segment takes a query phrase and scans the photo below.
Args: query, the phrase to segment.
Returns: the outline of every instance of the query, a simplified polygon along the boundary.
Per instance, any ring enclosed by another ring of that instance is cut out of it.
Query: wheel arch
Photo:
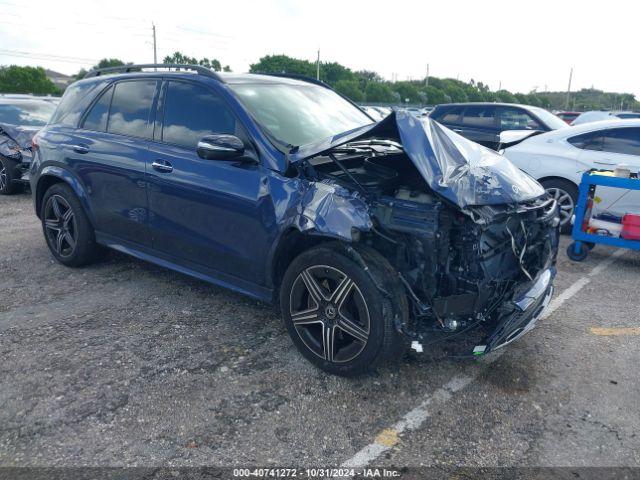
[[[71,187],[84,209],[93,227],[95,227],[95,223],[93,213],[90,206],[86,190],[82,183],[77,179],[75,175],[66,169],[56,166],[46,166],[40,173],[35,190],[33,193],[35,205],[36,214],[39,218],[42,206],[42,201],[46,191],[55,184],[63,183]]]
[[[290,227],[281,234],[275,245],[267,263],[267,270],[266,275],[269,282],[274,291],[274,298],[278,298],[280,285],[283,277],[288,267],[295,258],[303,252],[322,243],[334,242],[339,241],[334,237],[323,235],[316,235],[303,232],[294,227]]]
[[[572,180],[565,177],[560,176],[556,175],[549,175],[537,179],[538,182],[541,183],[545,181],[552,180],[559,180],[568,182],[575,186],[577,190],[580,187],[577,183]]]

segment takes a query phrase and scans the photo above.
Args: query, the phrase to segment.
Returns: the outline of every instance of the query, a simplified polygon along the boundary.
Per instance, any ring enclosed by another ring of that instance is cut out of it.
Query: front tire
[[[547,180],[543,180],[541,183],[549,195],[557,201],[560,213],[560,232],[564,234],[570,234],[572,230],[571,219],[574,214],[578,196],[578,188],[570,181],[558,178],[552,178]]]
[[[22,189],[22,185],[16,183],[15,180],[18,179],[17,165],[15,161],[0,157],[0,195],[10,195],[18,192]]]
[[[58,262],[70,267],[79,267],[91,263],[98,257],[100,250],[99,246],[95,243],[95,237],[93,228],[80,202],[71,188],[67,184],[58,183],[50,187],[46,192],[43,198],[40,218],[46,242],[52,254]]]
[[[395,319],[407,313],[399,306],[406,305],[406,298],[400,298],[405,293],[394,287],[390,267],[385,259],[374,251],[363,251],[359,258],[369,260],[374,256],[376,261],[367,261],[368,273],[338,242],[311,248],[293,260],[285,273],[280,291],[280,303],[284,321],[293,342],[305,358],[324,371],[341,376],[355,376],[372,369],[398,352],[401,345],[399,334],[395,327]],[[382,284],[384,290],[391,293],[392,299],[380,291]],[[389,271],[384,272],[380,262],[387,264]],[[351,254],[360,255],[352,248]]]

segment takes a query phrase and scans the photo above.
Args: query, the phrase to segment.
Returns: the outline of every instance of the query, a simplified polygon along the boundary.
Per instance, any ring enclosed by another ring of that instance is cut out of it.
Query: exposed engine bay
[[[535,286],[540,276],[554,266],[558,245],[558,220],[556,203],[544,193],[523,201],[461,206],[430,186],[403,147],[396,139],[370,138],[344,144],[307,159],[301,165],[305,175],[320,182],[340,185],[362,199],[367,206],[373,226],[368,232],[355,232],[354,240],[366,243],[382,253],[398,271],[411,305],[410,319],[398,328],[413,339],[433,338],[435,332],[445,335],[479,326],[495,333],[506,318],[517,323],[518,312],[514,301]],[[493,346],[505,343],[525,326],[515,326],[493,341]],[[494,179],[487,177],[489,188],[497,188]],[[479,191],[481,198],[492,193]],[[476,184],[476,190],[483,190]]]

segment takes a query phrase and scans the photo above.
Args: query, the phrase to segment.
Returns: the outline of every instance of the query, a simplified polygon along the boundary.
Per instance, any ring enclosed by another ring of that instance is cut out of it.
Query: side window
[[[51,124],[60,124],[68,126],[76,127],[81,116],[90,102],[94,97],[105,85],[106,81],[94,81],[96,82],[78,83],[72,85],[67,88],[57,108],[50,121]]]
[[[588,150],[593,150],[598,151],[602,150],[602,132],[596,131],[574,136],[567,139],[568,142],[577,148]]]
[[[128,81],[117,83],[114,90],[108,122],[107,131],[111,133],[147,138],[151,138],[152,129],[149,123],[149,117],[156,88],[156,80],[141,80],[139,81]]]
[[[603,137],[602,150],[608,152],[640,156],[640,128],[616,128],[616,129],[605,130]]]
[[[501,131],[510,130],[545,130],[529,113],[521,109],[515,108],[502,108],[499,110],[498,119],[499,128]]]
[[[107,122],[113,91],[113,87],[111,87],[103,93],[99,99],[93,106],[85,118],[82,127],[87,130],[105,132],[107,129]]]
[[[466,108],[463,115],[462,124],[466,126],[478,128],[491,129],[495,127],[494,119],[495,111],[495,107],[482,105],[484,106],[470,106]]]
[[[236,134],[236,119],[219,96],[207,88],[192,83],[169,81],[164,104],[164,113],[162,137],[163,142],[175,144],[194,149],[199,141],[206,135],[214,133]]]
[[[452,107],[447,110],[440,116],[441,118],[436,117],[436,120],[444,124],[451,123],[460,123],[460,116],[464,107]]]

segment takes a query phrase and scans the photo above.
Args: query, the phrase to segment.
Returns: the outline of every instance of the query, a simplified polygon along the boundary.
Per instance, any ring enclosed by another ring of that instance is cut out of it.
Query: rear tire
[[[578,196],[578,187],[570,181],[558,178],[552,178],[541,181],[542,185],[549,194],[558,201],[561,217],[560,232],[564,234],[570,234],[572,230],[571,219],[574,214]]]
[[[58,262],[70,267],[79,267],[91,263],[97,259],[101,250],[95,241],[94,231],[83,207],[74,192],[67,184],[57,183],[50,187],[45,193],[43,198],[40,216],[45,239],[52,254]]]
[[[17,168],[17,163],[13,160],[7,159],[3,157],[0,157],[0,195],[9,195],[17,193],[22,190],[22,186],[14,181],[19,179]]]
[[[280,305],[285,324],[294,344],[306,359],[328,373],[344,376],[355,376],[371,370],[392,357],[399,356],[402,345],[401,338],[396,328],[400,320],[407,318],[407,300],[396,273],[384,258],[373,250],[360,247],[350,247],[350,252],[342,245],[336,242],[315,247],[301,254],[291,262],[284,276],[280,291]],[[368,272],[358,263],[358,258],[363,260],[368,268]],[[379,287],[383,288],[389,295],[383,294]]]

